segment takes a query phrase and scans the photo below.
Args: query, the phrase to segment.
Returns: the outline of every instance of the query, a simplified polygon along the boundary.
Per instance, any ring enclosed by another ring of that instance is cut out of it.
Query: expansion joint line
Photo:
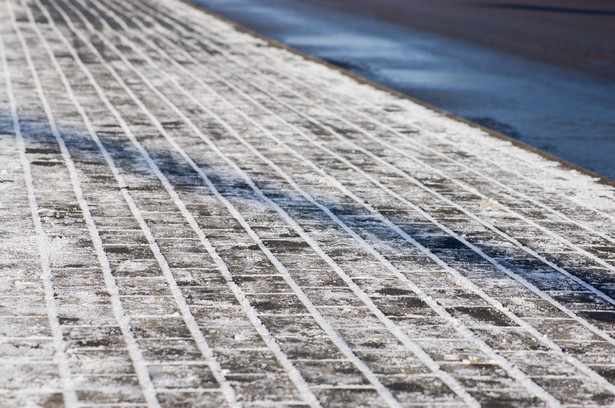
[[[23,45],[30,70],[36,84],[37,90],[52,132],[60,148],[63,159],[68,169],[74,193],[77,199],[89,232],[97,256],[102,269],[106,288],[110,295],[113,313],[122,333],[140,383],[142,391],[149,407],[154,408],[160,408],[153,384],[150,378],[145,361],[139,349],[130,327],[130,321],[125,313],[120,300],[118,287],[112,274],[109,262],[104,251],[103,245],[87,203],[84,198],[76,170],[64,141],[59,131],[49,104],[44,92],[37,72],[22,34],[18,32]],[[28,6],[24,4],[32,23],[34,20]],[[9,8],[13,14],[13,9],[9,2]]]
[[[200,351],[204,356],[213,375],[220,386],[225,398],[231,407],[238,407],[234,391],[222,374],[222,369],[214,358],[213,352],[207,343],[194,318],[170,270],[169,266],[136,204],[126,188],[121,188],[122,195],[138,223],[148,242],[150,249],[153,253],[161,269],[183,319]],[[32,19],[31,13],[29,13],[35,29],[46,46],[49,56],[62,80],[64,86],[71,100],[80,114],[91,138],[101,152],[119,186],[126,186],[127,184],[114,163],[111,156],[98,137],[90,120],[76,97],[68,80],[46,40]]]
[[[0,52],[6,83],[14,132],[21,162],[24,173],[24,180],[26,185],[29,205],[34,226],[41,264],[41,278],[44,289],[45,307],[52,335],[54,350],[54,361],[57,366],[61,380],[64,403],[67,408],[77,407],[78,399],[71,376],[70,368],[61,326],[59,321],[57,305],[55,299],[55,292],[53,287],[49,248],[49,241],[44,230],[35,193],[33,178],[29,162],[26,153],[25,142],[22,132],[17,107],[17,101],[13,90],[11,76],[6,56],[4,41],[0,33]],[[22,46],[27,47],[19,33],[15,16],[9,6],[13,26],[20,39]]]

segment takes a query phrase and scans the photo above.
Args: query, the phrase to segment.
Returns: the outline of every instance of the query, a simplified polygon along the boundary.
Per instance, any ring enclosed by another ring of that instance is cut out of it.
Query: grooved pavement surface
[[[613,406],[615,402],[615,196],[612,187],[428,109],[356,81],[340,73],[241,32],[228,24],[177,1],[0,0],[0,407],[190,407]]]

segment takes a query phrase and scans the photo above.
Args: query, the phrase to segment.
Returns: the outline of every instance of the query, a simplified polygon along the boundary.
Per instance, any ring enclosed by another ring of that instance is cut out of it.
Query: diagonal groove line
[[[615,388],[603,378],[578,360],[566,354],[554,343],[523,321],[509,311],[498,302],[490,298],[481,290],[441,260],[431,253],[425,248],[429,255],[435,261],[455,275],[462,283],[461,287],[466,287],[471,286],[477,293],[491,304],[498,307],[498,309],[514,320],[522,326],[527,328],[532,334],[553,350],[564,355],[569,362],[586,374],[609,388],[614,392]],[[399,234],[410,242],[414,241],[411,237],[398,227],[393,224],[389,221],[388,225],[392,228]],[[297,132],[302,133],[301,130],[289,124]],[[573,319],[578,316],[572,314]],[[334,152],[326,151],[334,155]],[[230,83],[229,86],[234,87]]]
[[[496,353],[485,343],[479,339],[443,308],[404,275],[385,258],[345,224],[327,208],[315,200],[295,183],[280,167],[264,156],[236,133],[232,133],[234,137],[275,170],[297,191],[308,201],[319,208],[348,233],[365,249],[387,267],[396,277],[404,282],[415,293],[442,317],[462,334],[467,339],[471,339],[484,352],[497,362],[508,372],[538,397],[543,399],[553,405],[557,404],[556,400],[530,380],[527,376]],[[151,48],[158,48],[157,52],[162,55],[164,53],[177,69],[183,71],[193,80],[221,99],[231,108],[258,127],[267,137],[274,141],[276,145],[282,145],[292,154],[299,159],[307,163],[324,177],[333,181],[338,188],[362,205],[372,214],[377,214],[376,210],[369,206],[311,162],[306,159],[297,152],[289,148],[269,131],[252,119],[222,96],[214,91],[196,76],[176,62],[165,52],[158,47],[152,46],[150,41],[139,35],[142,41],[149,44]],[[203,104],[195,98],[174,80],[170,79],[181,91],[203,109],[207,109]],[[406,235],[405,238],[424,251],[428,250]],[[251,98],[231,84],[227,84],[247,98]],[[364,292],[353,282],[353,290],[361,292],[364,297]],[[213,75],[218,79],[225,81],[213,72],[208,70],[208,75]],[[122,25],[124,29],[128,31],[126,25],[114,17],[115,21]],[[188,60],[193,59],[187,52],[181,52]],[[154,65],[155,69],[161,72],[166,72],[159,66]]]
[[[33,77],[53,135],[60,147],[63,159],[69,172],[74,193],[81,209],[98,259],[102,269],[107,290],[110,295],[114,316],[121,330],[141,386],[142,391],[149,407],[161,408],[156,398],[154,387],[149,376],[145,362],[130,327],[130,322],[121,304],[119,297],[119,291],[111,271],[109,263],[103,248],[102,243],[79,183],[77,173],[66,146],[59,132],[46,96],[45,95],[25,41],[16,24],[16,30],[22,43],[28,64]],[[7,0],[8,7],[13,16],[13,8],[11,2]],[[25,7],[29,12],[29,7]]]
[[[185,205],[152,159],[135,137],[128,125],[113,105],[109,101],[104,92],[91,73],[80,59],[72,46],[68,41],[59,31],[54,21],[44,7],[36,0],[39,6],[54,29],[67,47],[74,59],[82,69],[96,90],[100,98],[118,121],[127,136],[134,145],[162,183],[165,189],[199,238],[200,242],[215,262],[237,300],[255,328],[265,343],[274,354],[289,376],[292,382],[297,388],[306,402],[312,407],[319,407],[320,404],[305,382],[298,370],[293,366],[288,358],[283,352],[275,339],[261,321],[242,290],[233,280],[232,276],[227,266],[217,252]],[[85,43],[89,44],[82,34],[76,31],[70,20],[57,4],[52,5],[64,19],[73,32],[78,34]],[[103,64],[116,78],[118,82],[126,86],[113,69],[102,58],[96,49],[92,49]]]
[[[373,385],[381,396],[392,406],[400,406],[387,388],[383,386],[373,372],[354,354],[350,348],[324,318],[297,284],[282,264],[262,243],[260,239],[230,202],[220,195],[220,199],[229,209],[284,277],[307,309],[311,312],[314,318],[325,331],[336,345]],[[310,239],[296,222],[283,210],[261,192],[247,175],[233,162],[229,159],[209,140],[205,137],[189,118],[153,86],[149,80],[142,74],[105,38],[99,34],[98,36],[121,58],[125,65],[129,66],[154,93],[174,110],[191,128],[198,135],[222,158],[238,172],[262,200],[275,209],[295,230],[301,234],[315,251],[332,266],[343,273],[335,263]],[[457,394],[461,396],[467,404],[474,406],[478,404],[449,374],[439,371],[439,367],[415,343],[405,345],[412,348],[416,355],[433,370],[437,370],[436,374]],[[167,133],[154,116],[149,113],[151,119],[156,125],[159,130],[201,176],[214,192],[218,192],[202,170],[195,164]],[[137,97],[133,99],[148,113],[147,109]],[[384,317],[377,308],[373,311],[380,318]],[[367,299],[367,307],[371,305],[375,308],[371,300]],[[82,17],[83,22],[89,26],[88,20]],[[226,124],[228,131],[232,130]]]
[[[222,374],[222,369],[214,357],[213,352],[207,343],[178,286],[162,253],[141,213],[126,188],[121,188],[127,185],[114,163],[109,153],[99,139],[90,120],[77,99],[67,78],[57,61],[45,38],[36,24],[30,9],[27,10],[30,21],[44,45],[56,71],[59,75],[70,98],[82,118],[90,136],[101,152],[119,186],[124,199],[129,206],[133,215],[137,221],[148,242],[150,249],[153,253],[161,269],[184,321],[201,353],[205,358],[212,373],[219,385],[226,400],[231,407],[238,407],[234,391]],[[64,143],[60,138],[63,155],[70,164],[71,176],[77,177],[75,167]],[[102,242],[96,230],[96,240]],[[79,198],[83,199],[82,193]]]
[[[365,153],[372,156],[376,160],[384,162],[400,175],[419,187],[454,206],[492,231],[506,239],[522,250],[576,282],[611,304],[615,305],[615,300],[589,283],[550,261],[535,251],[499,229],[489,222],[473,214],[464,208],[441,195],[432,189],[425,186],[419,181],[390,163],[365,149],[358,148]],[[428,168],[461,187],[475,194],[488,201],[494,201],[474,188],[453,178],[449,175],[438,169],[413,157],[401,149],[397,148],[370,134],[362,128],[327,109],[329,113],[333,114],[371,139],[404,156],[420,165]],[[580,247],[563,237],[524,216],[513,211],[499,202],[495,202],[502,209],[508,213],[534,226],[557,239],[578,252],[607,268],[615,271],[615,267],[597,256]],[[615,243],[615,239],[577,221],[571,219],[557,211],[544,206],[567,221],[571,222],[604,239]],[[434,149],[416,143],[404,137],[404,140],[418,147],[429,150],[447,160],[452,161],[472,172],[482,177],[486,176],[468,166],[454,160]],[[254,68],[249,67],[237,61],[237,59],[212,42],[212,47],[226,56],[240,66],[252,72],[256,72]],[[319,126],[356,147],[358,146],[319,121],[305,118],[311,122]],[[288,87],[281,83],[277,82],[275,84],[283,87],[308,103],[323,109],[311,100],[299,94],[293,89]],[[539,206],[544,205],[525,195],[524,198]],[[441,137],[423,128],[419,129],[429,135]],[[389,126],[388,130],[402,137],[404,136]],[[254,84],[249,84],[257,89],[262,90]],[[493,182],[501,184],[497,180],[488,179]],[[511,188],[502,184],[502,188]]]
[[[42,272],[40,277],[43,283],[44,289],[45,307],[52,335],[54,350],[53,361],[57,364],[62,386],[63,401],[67,408],[77,407],[78,397],[73,385],[68,358],[66,351],[66,344],[63,338],[61,326],[59,322],[57,305],[55,300],[50,263],[49,242],[44,230],[35,193],[32,172],[26,155],[24,138],[21,129],[17,108],[17,103],[12,86],[12,80],[7,61],[3,37],[0,33],[0,53],[2,61],[15,137],[24,174],[24,179],[27,189],[28,200],[35,231],[37,244],[41,263]],[[11,9],[11,18],[14,29],[18,30],[15,17]],[[22,40],[20,36],[21,44],[25,45]]]
[[[325,99],[349,112],[353,111],[358,115],[396,135],[415,146],[429,151],[447,160],[463,167],[477,175],[499,185],[515,194],[528,200],[552,213],[557,215],[570,222],[574,223],[590,232],[610,241],[615,242],[614,238],[604,234],[585,224],[579,221],[571,219],[564,214],[532,198],[521,192],[517,191],[493,178],[491,178],[456,160],[435,149],[417,142],[410,140],[391,126],[386,124],[374,117],[344,105],[331,98],[325,97]],[[433,136],[451,146],[458,147],[439,135],[413,123],[412,126],[428,135]],[[604,212],[596,208],[587,206],[587,202],[580,202],[573,200],[576,204],[581,205],[603,216],[615,220],[615,216]],[[314,92],[302,82],[284,73],[280,73],[290,81],[313,93]],[[240,66],[235,57],[215,44],[212,46],[228,58],[235,61]],[[251,60],[255,61],[249,54],[236,51]],[[169,19],[173,18],[169,13],[164,16]],[[500,168],[496,163],[488,162]],[[152,6],[144,4],[144,6],[151,8]],[[254,68],[246,67],[254,72]],[[563,198],[569,198],[567,195]],[[203,39],[202,35],[199,39]],[[259,67],[259,64],[254,65]]]
[[[485,254],[481,249],[471,243],[461,236],[445,226],[420,208],[384,185],[347,160],[324,147],[313,139],[313,143],[359,173],[386,192],[400,201],[414,209],[439,228],[462,243],[467,247],[475,252],[498,269],[527,287],[543,299],[548,301],[575,320],[589,329],[596,334],[615,345],[615,341],[610,337],[606,333],[572,312],[547,294],[544,293],[533,284],[500,264],[494,259]],[[252,83],[248,83],[248,85],[257,89],[279,103],[281,105],[312,122],[335,135],[335,131],[328,128],[314,119],[310,118],[306,115],[282,101],[276,96]],[[610,303],[615,301],[607,295],[583,281],[582,281],[592,293],[599,295]],[[383,162],[386,166],[391,166],[389,163],[367,151],[365,154],[374,156],[374,159]],[[230,73],[241,80],[246,81],[232,73]],[[394,171],[401,172],[398,168],[394,168]],[[357,150],[362,149],[357,146]],[[406,174],[405,177],[411,177]]]

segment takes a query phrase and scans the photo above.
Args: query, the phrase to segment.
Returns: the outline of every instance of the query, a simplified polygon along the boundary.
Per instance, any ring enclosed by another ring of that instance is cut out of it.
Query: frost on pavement
[[[232,25],[178,1],[7,0],[0,21],[0,407],[199,407],[612,406],[615,402],[615,198],[613,188],[563,164],[545,158],[420,105],[355,80],[335,70],[240,31]]]

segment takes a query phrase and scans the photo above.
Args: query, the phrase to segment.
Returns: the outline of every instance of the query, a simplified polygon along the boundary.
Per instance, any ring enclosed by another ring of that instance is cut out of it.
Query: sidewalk
[[[590,406],[615,405],[615,190],[604,182],[451,118],[240,31],[229,24],[178,1],[7,0],[0,16],[0,407],[211,407]]]

